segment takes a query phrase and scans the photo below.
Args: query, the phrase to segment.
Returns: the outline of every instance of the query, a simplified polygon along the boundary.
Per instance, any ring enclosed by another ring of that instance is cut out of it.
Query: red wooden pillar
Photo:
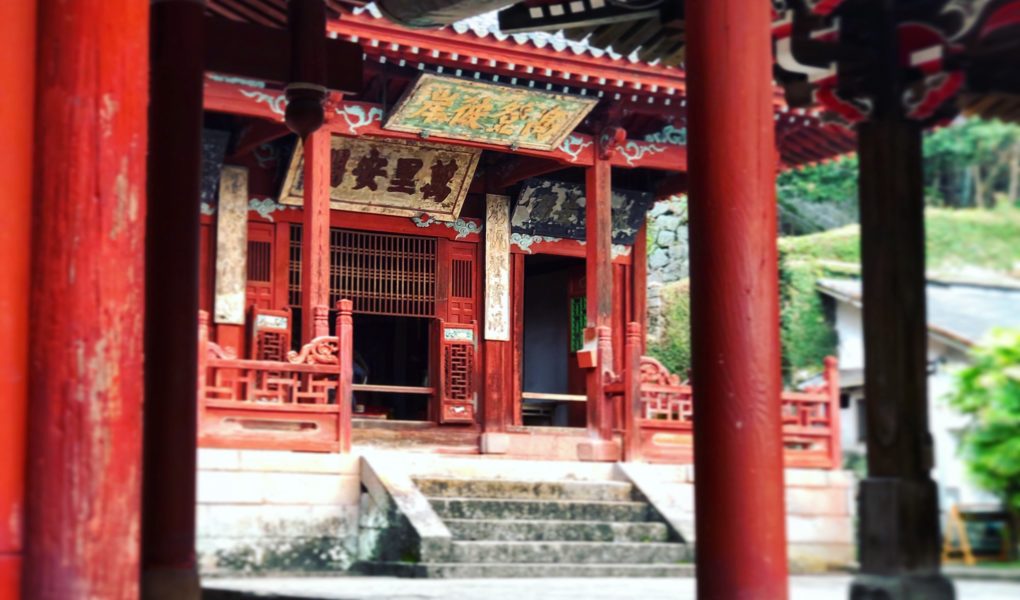
[[[613,294],[613,276],[611,258],[611,167],[608,158],[599,156],[586,172],[585,214],[586,222],[586,279],[587,317],[586,346],[595,341],[596,363],[594,368],[588,370],[586,380],[587,402],[587,424],[590,440],[579,447],[580,458],[588,460],[614,460],[618,458],[618,450],[612,442],[612,411],[605,394],[605,375],[612,370],[613,361],[611,339],[603,340],[603,328],[607,336],[612,326]]]
[[[145,178],[147,141],[149,3],[132,0],[38,0],[38,51],[32,284],[27,514],[23,597],[37,600],[81,598],[132,599],[138,597],[143,370]]]
[[[146,368],[142,534],[142,595],[146,598],[198,598],[200,594],[195,555],[196,452],[197,435],[197,342],[199,299],[199,232],[200,208],[204,6],[204,0],[162,0],[151,5],[151,59],[146,264],[146,303],[145,346]]]
[[[644,353],[646,348],[646,337],[644,333],[647,329],[647,287],[648,283],[647,258],[647,223],[644,223],[638,231],[632,250],[632,292],[633,296],[632,313],[628,318],[640,325],[642,333],[640,340],[641,353]]]
[[[740,0],[689,0],[686,5],[687,31],[692,340],[694,396],[695,481],[698,599],[786,598],[788,589],[780,402],[781,385],[776,234],[774,119],[772,113],[770,4]]]
[[[0,3],[0,35],[5,45],[5,57],[0,62],[0,84],[5,107],[0,112],[0,131],[4,131],[5,143],[0,168],[0,181],[4,181],[5,197],[4,225],[0,230],[0,356],[4,357],[0,370],[0,395],[3,399],[4,412],[0,422],[0,523],[8,525],[0,527],[0,600],[15,600],[20,597],[20,576],[23,545],[25,455],[28,396],[28,342],[30,242],[32,198],[32,168],[35,59],[36,5],[34,1]]]
[[[304,143],[304,163],[303,178],[304,184],[302,250],[303,263],[302,268],[302,342],[306,343],[315,336],[315,307],[329,307],[330,233],[329,181],[330,175],[330,132],[321,129],[308,136]]]

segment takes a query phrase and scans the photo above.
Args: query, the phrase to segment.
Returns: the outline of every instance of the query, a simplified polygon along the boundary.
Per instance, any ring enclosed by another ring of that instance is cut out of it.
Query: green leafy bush
[[[649,354],[657,359],[672,372],[685,379],[691,366],[689,281],[685,279],[665,286],[662,290],[662,328],[662,334],[657,342],[649,345],[648,350]]]
[[[978,484],[999,496],[1015,518],[1020,515],[1020,330],[999,330],[972,351],[972,363],[958,372],[956,390],[950,401],[953,406],[973,419],[963,435],[962,451],[969,468]]]

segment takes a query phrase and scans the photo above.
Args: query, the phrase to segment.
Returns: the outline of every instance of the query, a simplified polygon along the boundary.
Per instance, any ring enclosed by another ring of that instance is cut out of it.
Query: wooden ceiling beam
[[[290,38],[287,30],[210,16],[206,18],[206,54],[205,67],[207,71],[272,82],[286,83],[290,78]],[[359,93],[362,88],[362,50],[359,44],[327,38],[327,88],[346,93]]]

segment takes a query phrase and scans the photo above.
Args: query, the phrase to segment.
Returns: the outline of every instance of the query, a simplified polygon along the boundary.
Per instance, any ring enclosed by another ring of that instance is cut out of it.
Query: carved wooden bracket
[[[598,138],[597,151],[598,158],[604,160],[609,160],[613,154],[627,139],[627,131],[621,127],[614,126],[604,128]]]

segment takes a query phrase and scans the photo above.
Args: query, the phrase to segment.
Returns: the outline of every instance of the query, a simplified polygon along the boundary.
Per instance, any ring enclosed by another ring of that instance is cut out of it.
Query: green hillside
[[[792,382],[819,372],[824,357],[835,352],[836,337],[824,314],[821,299],[815,288],[817,280],[824,277],[855,277],[859,272],[859,227],[854,225],[815,234],[779,239],[782,336],[784,378]],[[928,209],[926,213],[926,232],[929,273],[947,274],[971,267],[991,270],[1020,277],[1020,210],[1004,205],[993,210],[971,209]],[[659,343],[650,346],[649,351],[676,373],[686,373],[689,368],[689,324],[687,295],[688,283],[684,281],[669,285],[663,292],[664,334]]]

